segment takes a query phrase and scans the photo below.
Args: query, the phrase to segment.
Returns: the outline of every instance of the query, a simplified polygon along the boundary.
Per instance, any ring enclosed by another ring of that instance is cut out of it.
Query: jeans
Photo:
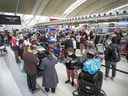
[[[116,62],[106,61],[105,64],[106,67],[105,72],[105,76],[108,77],[109,77],[109,74],[110,68],[111,66],[112,72],[112,77],[114,78],[116,75]]]
[[[33,91],[36,89],[36,74],[31,75],[27,74],[27,83],[30,90]]]

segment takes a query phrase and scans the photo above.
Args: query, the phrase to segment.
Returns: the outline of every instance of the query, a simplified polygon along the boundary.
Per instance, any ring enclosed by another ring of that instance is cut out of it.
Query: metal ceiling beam
[[[37,1],[35,5],[34,7],[33,5],[33,9],[32,14],[33,15],[31,19],[30,19],[25,22],[25,25],[28,25],[30,22],[31,24],[31,22],[35,17],[37,13],[38,9],[39,10],[42,0],[35,0]]]
[[[44,8],[42,12],[43,15],[44,11],[52,0],[47,0],[47,3],[46,3]]]
[[[33,8],[32,15],[36,15],[38,10],[39,10],[39,9],[41,5],[42,0],[35,0],[37,1],[34,7]]]
[[[50,3],[51,0],[42,0],[42,2],[39,9],[37,13],[38,15],[42,15],[41,14],[49,3]]]
[[[17,0],[16,11],[15,12],[15,16],[17,13],[19,8],[20,0]]]
[[[97,13],[97,9],[101,9],[104,8],[104,6],[107,6],[113,2],[115,2],[115,0],[108,0],[107,2],[106,0],[101,0],[101,2],[100,1],[99,2],[96,0],[92,4],[89,5],[84,7],[79,10],[78,13],[76,14],[76,16],[81,14],[83,15],[83,13],[85,13],[84,15],[87,13],[87,14],[91,14],[94,13],[94,12]],[[116,1],[117,1],[117,0]],[[101,3],[102,2],[102,3]]]

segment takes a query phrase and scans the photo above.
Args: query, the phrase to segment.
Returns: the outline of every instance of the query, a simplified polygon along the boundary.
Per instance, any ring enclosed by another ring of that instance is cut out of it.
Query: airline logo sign
[[[11,25],[21,25],[21,21],[20,16],[6,15],[0,15],[0,24]]]

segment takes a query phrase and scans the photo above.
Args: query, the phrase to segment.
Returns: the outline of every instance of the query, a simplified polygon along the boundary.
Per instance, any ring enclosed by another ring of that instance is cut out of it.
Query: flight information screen
[[[21,21],[20,16],[10,15],[0,15],[0,24],[11,25],[20,25],[21,23]]]

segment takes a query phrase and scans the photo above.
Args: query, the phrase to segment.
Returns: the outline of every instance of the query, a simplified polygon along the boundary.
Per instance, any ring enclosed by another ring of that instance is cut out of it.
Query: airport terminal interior
[[[128,96],[128,0],[0,0],[0,96]]]

